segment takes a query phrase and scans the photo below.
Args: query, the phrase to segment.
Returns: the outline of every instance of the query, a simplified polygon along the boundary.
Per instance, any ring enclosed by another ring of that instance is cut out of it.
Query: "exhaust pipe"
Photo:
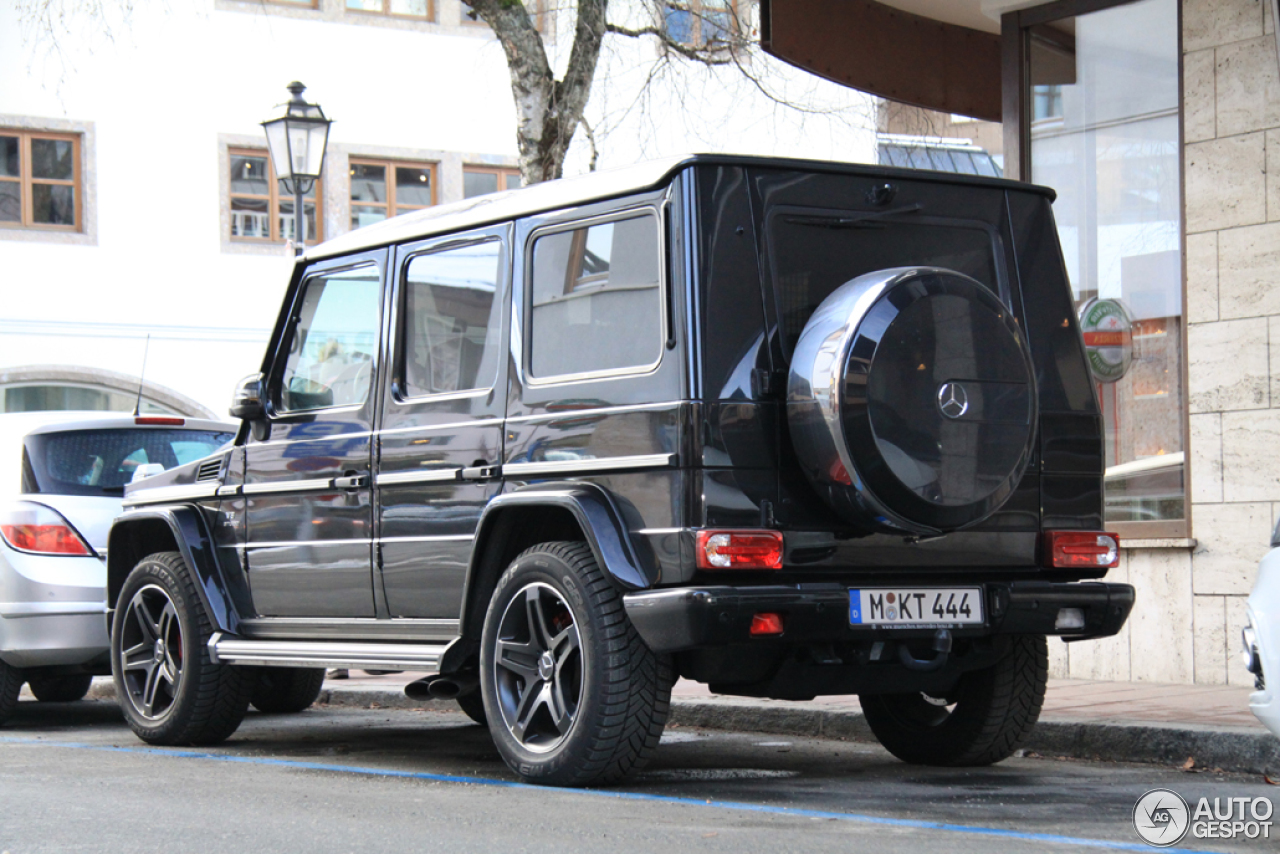
[[[409,698],[423,701],[431,699],[440,700],[452,700],[462,695],[470,693],[478,689],[478,678],[471,674],[459,674],[450,676],[438,675],[417,680],[406,685],[404,691]]]

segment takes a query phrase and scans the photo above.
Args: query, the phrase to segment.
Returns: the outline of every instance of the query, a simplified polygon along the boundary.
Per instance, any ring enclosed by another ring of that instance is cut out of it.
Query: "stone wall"
[[[1055,675],[1085,678],[1213,684],[1253,684],[1240,660],[1239,634],[1245,620],[1244,604],[1280,508],[1280,75],[1269,0],[1183,0],[1184,163],[1190,482],[1193,541],[1132,542],[1108,580],[1126,581],[1138,588],[1138,603],[1126,629],[1117,638],[1068,646],[1051,641],[1051,664]]]

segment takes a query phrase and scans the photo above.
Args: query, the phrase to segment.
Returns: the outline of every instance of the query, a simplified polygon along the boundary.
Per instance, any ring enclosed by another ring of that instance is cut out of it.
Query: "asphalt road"
[[[1252,777],[1190,773],[1147,766],[1016,758],[984,770],[926,769],[904,765],[875,745],[669,729],[655,760],[640,776],[614,789],[585,791],[545,789],[520,785],[500,761],[485,731],[457,713],[317,707],[294,717],[251,714],[234,738],[218,748],[191,750],[149,748],[122,724],[114,702],[24,704],[0,734],[0,852],[375,852],[435,850],[474,852],[605,852],[677,854],[688,852],[960,852],[1145,850],[1129,818],[1137,797],[1152,788],[1169,787],[1187,798],[1268,796],[1280,805],[1280,790]],[[1256,852],[1280,849],[1272,840],[1208,843],[1187,837],[1181,849]]]

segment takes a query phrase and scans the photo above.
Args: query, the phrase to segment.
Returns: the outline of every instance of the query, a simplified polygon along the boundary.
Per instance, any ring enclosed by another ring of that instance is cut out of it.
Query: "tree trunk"
[[[517,115],[517,137],[522,177],[526,185],[562,177],[564,159],[588,100],[606,29],[607,0],[578,0],[575,35],[567,69],[562,80],[557,81],[549,65],[541,35],[527,9],[519,0],[472,0],[471,7],[494,31],[506,54]]]

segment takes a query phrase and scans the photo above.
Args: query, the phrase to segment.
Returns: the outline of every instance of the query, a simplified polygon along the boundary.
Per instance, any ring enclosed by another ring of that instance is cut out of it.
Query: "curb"
[[[1245,773],[1265,773],[1280,770],[1280,740],[1267,732],[1241,727],[1211,727],[1188,724],[1169,724],[1042,719],[1021,746],[1024,751],[1044,756],[1097,761],[1115,761],[1182,766],[1191,757],[1195,767]],[[760,733],[877,743],[861,713],[766,704],[732,698],[710,700],[673,698],[669,725],[723,731]],[[453,701],[415,701],[398,692],[385,689],[326,687],[318,702],[341,707],[421,709],[442,712],[458,712]]]
[[[1183,766],[1190,757],[1195,767],[1245,773],[1280,772],[1280,740],[1267,732],[1241,727],[1212,727],[1196,725],[1042,719],[1022,745],[1024,751],[1044,756],[1097,761],[1114,761]],[[861,712],[825,710],[733,698],[713,699],[675,699],[672,703],[669,725],[732,732],[749,732],[876,743]],[[460,710],[452,700],[412,700],[401,691],[375,687],[325,685],[316,703],[337,707],[360,708],[409,709],[459,714]],[[108,680],[96,680],[87,697],[102,700],[115,700],[114,685]]]

